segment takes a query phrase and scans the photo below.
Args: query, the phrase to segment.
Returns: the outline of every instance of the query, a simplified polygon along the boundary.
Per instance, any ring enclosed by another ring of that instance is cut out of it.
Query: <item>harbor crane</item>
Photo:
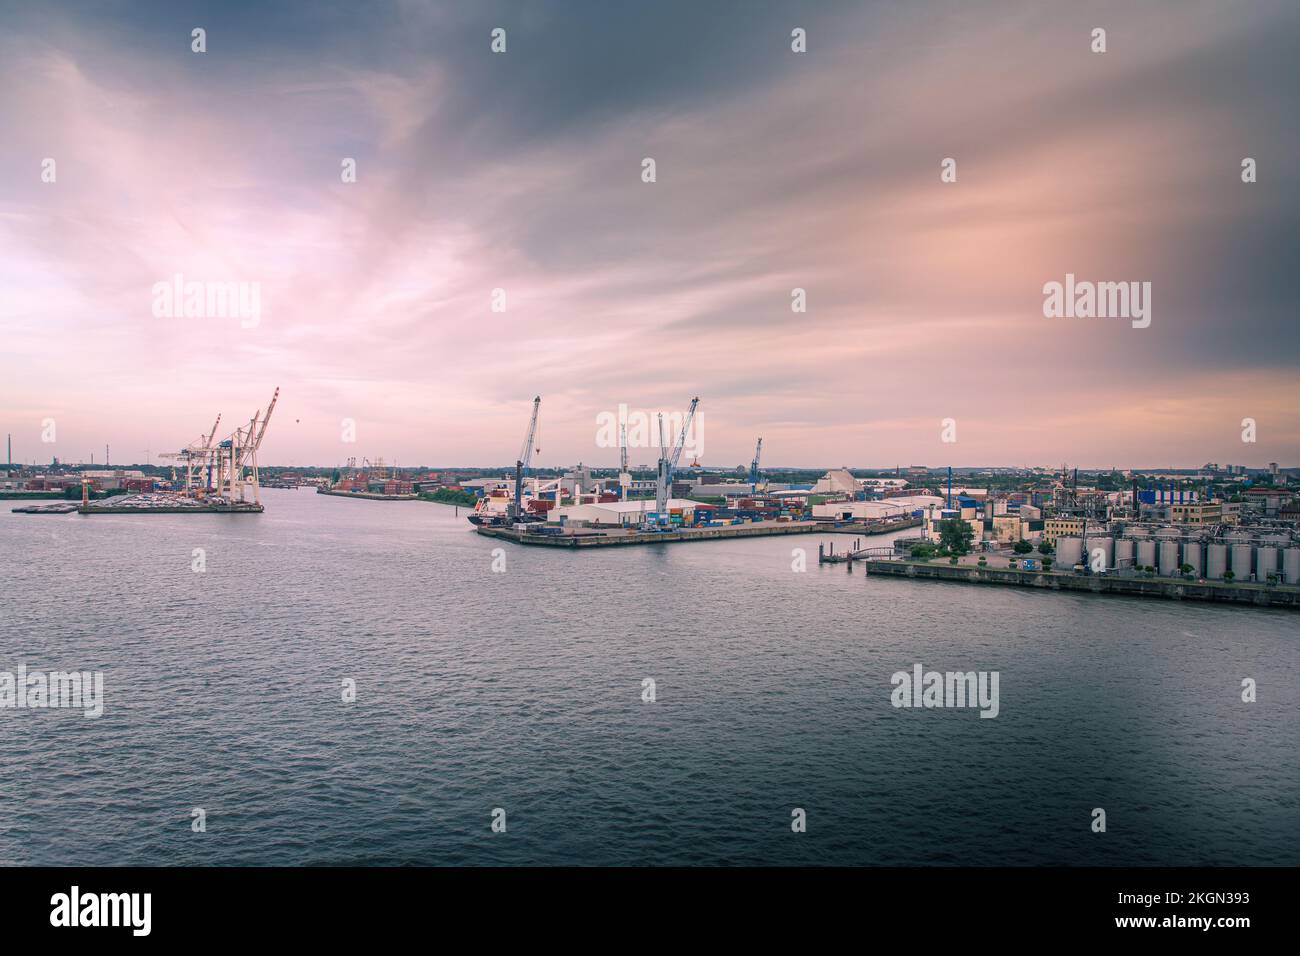
[[[629,470],[629,462],[627,438],[627,425],[623,423],[620,427],[620,466],[619,481],[621,492],[621,500],[626,501],[631,481],[631,476]]]
[[[193,497],[203,497],[210,493],[223,494],[231,501],[245,501],[250,488],[253,500],[260,504],[257,453],[278,398],[278,387],[263,416],[260,409],[254,413],[248,424],[237,428],[230,436],[214,445],[214,441],[221,419],[219,414],[207,436],[200,435],[199,441],[174,453],[163,453],[159,457],[183,462],[186,468],[185,495]]]
[[[678,438],[670,453],[664,448],[663,415],[659,415],[659,424],[661,455],[659,460],[656,487],[656,512],[660,517],[659,521],[665,520],[673,475],[681,456],[689,429],[700,399],[696,396],[691,402],[683,421],[682,427]]]
[[[533,399],[532,413],[522,448],[516,462],[516,471],[514,497],[509,507],[509,512],[512,519],[520,520],[524,514],[522,498],[524,472],[529,468],[533,452],[537,428],[540,403],[541,399],[539,395]]]
[[[279,388],[277,387],[264,415],[259,410],[255,412],[246,426],[238,427],[230,438],[220,444],[223,449],[229,448],[229,468],[226,472],[227,501],[234,502],[238,493],[238,501],[246,501],[246,491],[251,488],[254,502],[260,504],[257,452],[265,435],[266,429],[278,399]]]
[[[756,494],[758,489],[758,484],[760,476],[759,470],[761,455],[762,443],[763,439],[759,436],[757,443],[754,457],[751,463],[750,474],[751,494]]]

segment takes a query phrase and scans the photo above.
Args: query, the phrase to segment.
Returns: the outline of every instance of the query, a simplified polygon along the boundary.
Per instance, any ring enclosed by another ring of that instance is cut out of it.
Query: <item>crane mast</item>
[[[537,426],[540,402],[540,396],[534,397],[532,413],[529,424],[521,451],[516,463],[515,490],[514,499],[510,506],[511,517],[517,520],[523,515],[522,498],[524,471],[530,466]]]
[[[696,396],[691,402],[683,422],[679,437],[670,454],[663,448],[663,418],[660,414],[659,421],[661,456],[659,462],[656,491],[656,512],[662,516],[667,510],[672,478],[682,453],[689,428],[700,400]]]
[[[757,442],[755,454],[751,464],[750,474],[751,494],[756,494],[759,478],[759,468],[761,456],[762,443],[763,439],[760,437]]]
[[[631,477],[629,471],[629,466],[626,424],[621,424],[620,429],[620,470],[619,479],[622,500],[626,501]]]

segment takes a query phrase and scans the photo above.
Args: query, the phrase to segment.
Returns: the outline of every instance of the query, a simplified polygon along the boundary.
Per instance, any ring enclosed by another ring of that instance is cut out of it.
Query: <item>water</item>
[[[1300,618],[1290,612],[882,579],[815,564],[819,535],[567,553],[480,538],[448,507],[424,502],[371,502],[272,489],[264,516],[0,516],[0,670],[103,670],[106,713],[96,721],[70,711],[0,710],[0,863],[35,864],[1300,864]],[[918,662],[931,669],[1000,671],[1000,716],[981,720],[975,710],[903,710],[890,707],[891,675]],[[792,547],[810,551],[808,572],[791,572]],[[1242,678],[1258,680],[1258,703],[1240,702]],[[807,810],[807,833],[791,833],[791,810]],[[1107,811],[1107,833],[1090,832],[1094,807]],[[507,833],[491,833],[491,812],[506,809]],[[191,809],[206,810],[206,833],[191,832]],[[642,679],[656,680],[657,702],[642,703]],[[193,548],[206,550],[206,573],[192,572]],[[492,573],[492,549],[506,553],[506,573]],[[342,702],[343,680],[356,680],[357,702]]]

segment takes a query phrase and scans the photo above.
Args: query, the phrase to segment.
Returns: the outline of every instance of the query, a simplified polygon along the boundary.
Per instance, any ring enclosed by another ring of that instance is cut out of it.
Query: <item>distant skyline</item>
[[[16,460],[100,461],[105,443],[123,464],[195,441],[221,412],[223,435],[282,391],[260,458],[264,464],[334,466],[353,456],[406,464],[504,466],[516,458],[534,394],[543,396],[538,466],[616,465],[618,449],[597,446],[597,417],[620,406],[679,415],[696,394],[707,423],[704,465],[747,464],[761,434],[765,466],[887,468],[967,462],[1096,468],[1300,465],[1300,347],[1296,92],[1300,85],[1300,8],[1291,0],[1255,2],[834,4],[181,3],[4,5],[0,11],[0,438],[12,432]],[[1149,328],[1112,318],[1044,318],[1044,284],[1083,281],[1151,283]],[[175,278],[259,285],[258,319],[158,317],[155,286]],[[791,51],[791,29],[807,30],[807,53]],[[491,30],[507,30],[506,53],[491,52]],[[791,312],[792,289],[806,290],[807,312]],[[940,182],[942,160],[956,159],[956,182]],[[205,29],[206,53],[191,52],[193,28]],[[1106,53],[1089,49],[1096,27],[1106,29]],[[1240,178],[1245,157],[1257,162],[1257,182]],[[656,182],[641,181],[644,158],[655,159]],[[1243,418],[1255,422],[1255,442],[1242,442]],[[339,175],[355,159],[356,182]]]

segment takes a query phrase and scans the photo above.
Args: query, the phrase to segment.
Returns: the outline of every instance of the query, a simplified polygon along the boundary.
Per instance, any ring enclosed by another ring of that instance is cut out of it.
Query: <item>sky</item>
[[[615,465],[619,452],[599,440],[598,418],[619,410],[678,414],[698,395],[704,465],[747,464],[761,435],[767,466],[1048,465],[1109,466],[1300,465],[1296,90],[1300,90],[1300,7],[1291,0],[1139,2],[689,3],[11,2],[0,0],[0,432],[12,434],[14,461],[86,461],[141,462],[199,439],[222,413],[222,435],[282,391],[259,458],[263,464],[337,465],[354,456],[412,465],[506,465],[517,457],[535,394],[542,397],[536,465]],[[1044,286],[1067,278],[1151,284],[1149,327],[1122,317],[1044,316]],[[259,294],[257,315],[169,314],[157,288],[181,282],[240,283]],[[655,448],[632,448],[632,464],[654,462]],[[1254,159],[1256,182],[1243,182],[1242,159]],[[791,50],[795,28],[806,31],[806,52]],[[194,28],[205,30],[206,52],[192,51]],[[492,51],[493,29],[505,30],[505,52]]]

